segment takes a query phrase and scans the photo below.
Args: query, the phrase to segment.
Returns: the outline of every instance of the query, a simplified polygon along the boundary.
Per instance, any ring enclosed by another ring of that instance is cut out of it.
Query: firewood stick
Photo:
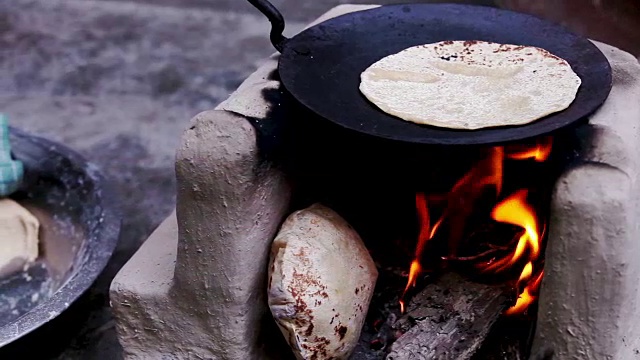
[[[452,272],[439,278],[434,284],[430,284],[412,298],[407,308],[407,313],[396,323],[399,329],[409,329],[394,342],[386,360],[417,360],[421,359],[456,360],[470,359],[480,347],[487,336],[492,326],[509,304],[509,289],[503,287],[474,283]]]

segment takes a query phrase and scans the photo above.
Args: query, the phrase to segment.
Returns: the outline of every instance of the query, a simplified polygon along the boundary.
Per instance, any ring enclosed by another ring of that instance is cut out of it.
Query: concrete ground
[[[267,39],[269,25],[260,14],[158,6],[120,2],[65,0],[0,0],[0,111],[9,114],[11,124],[62,143],[78,151],[100,167],[118,188],[124,217],[123,232],[116,252],[106,271],[94,288],[67,312],[44,328],[0,351],[0,358],[67,359],[119,359],[119,353],[106,295],[110,280],[152,231],[172,210],[175,201],[173,164],[174,152],[183,129],[191,117],[218,104],[257,66],[257,62],[273,52]],[[288,29],[295,31],[301,28],[301,23],[291,22]],[[46,338],[48,346],[33,346]]]
[[[108,306],[107,290],[110,280],[150,233],[172,210],[175,201],[173,163],[174,152],[182,131],[192,116],[203,110],[212,108],[229,94],[257,65],[259,61],[274,52],[267,39],[269,24],[258,12],[242,0],[140,0],[136,1],[40,0],[0,0],[0,111],[9,114],[12,125],[63,143],[78,151],[100,167],[117,188],[124,216],[123,232],[116,252],[106,271],[93,288],[66,312],[43,328],[0,351],[0,358],[116,360],[121,358]],[[299,31],[304,24],[338,3],[369,1],[359,0],[276,0],[287,20],[287,33]],[[473,2],[488,5],[493,1],[478,0]],[[377,3],[406,2],[402,0],[390,0]],[[46,340],[47,346],[37,345]]]

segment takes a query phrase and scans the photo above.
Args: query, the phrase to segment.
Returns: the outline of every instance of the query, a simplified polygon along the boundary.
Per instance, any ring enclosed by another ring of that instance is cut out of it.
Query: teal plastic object
[[[4,114],[0,114],[0,197],[5,197],[16,191],[21,185],[24,173],[23,162],[13,159],[11,155],[11,146],[9,138],[9,132],[8,119]]]

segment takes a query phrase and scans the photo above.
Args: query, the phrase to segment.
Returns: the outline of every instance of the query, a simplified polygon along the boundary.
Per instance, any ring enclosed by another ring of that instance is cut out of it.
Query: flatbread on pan
[[[364,96],[383,111],[410,122],[447,128],[472,130],[490,127],[510,126],[527,124],[550,114],[566,109],[575,99],[581,80],[566,61],[541,48],[477,41],[444,41],[409,48],[379,60],[361,74],[360,90]]]

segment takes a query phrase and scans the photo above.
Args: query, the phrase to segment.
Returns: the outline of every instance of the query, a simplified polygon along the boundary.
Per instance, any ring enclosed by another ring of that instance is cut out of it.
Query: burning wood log
[[[508,288],[471,282],[452,272],[443,276],[413,297],[407,308],[407,313],[395,324],[404,334],[394,342],[387,357],[388,360],[440,359],[464,360],[470,359],[483,343],[493,325],[502,313],[509,305],[510,292]]]

